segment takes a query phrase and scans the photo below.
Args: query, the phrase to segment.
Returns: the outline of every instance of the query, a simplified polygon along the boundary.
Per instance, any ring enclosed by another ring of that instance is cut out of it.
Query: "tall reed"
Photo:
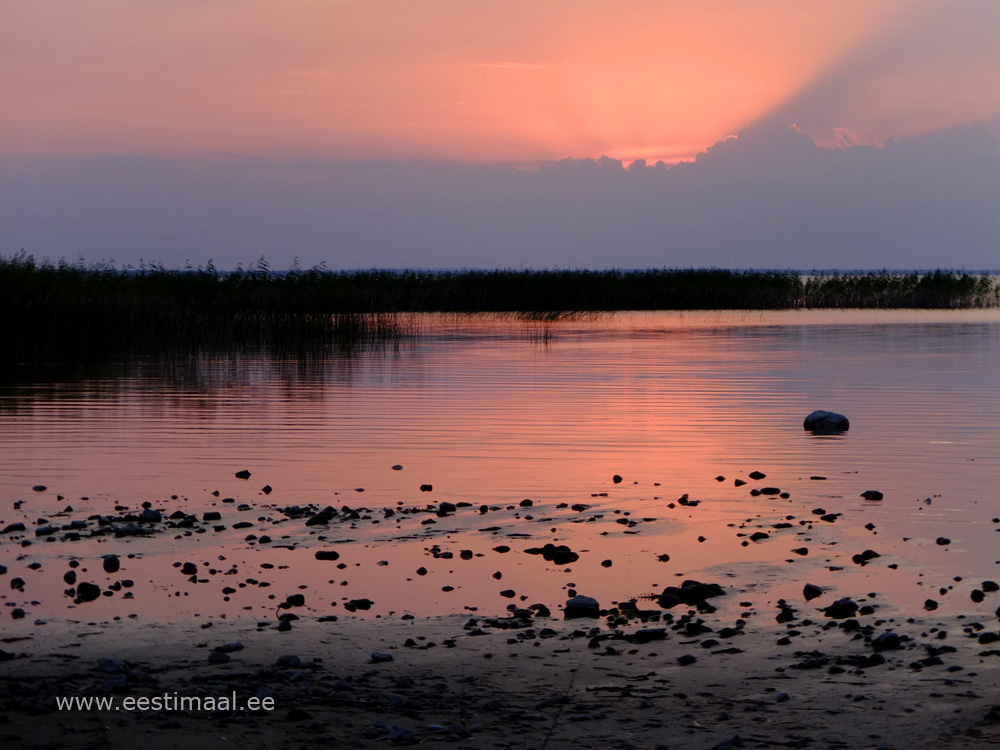
[[[584,270],[513,271],[507,270],[441,272],[395,271],[333,272],[321,267],[273,273],[262,259],[245,269],[221,273],[211,265],[177,271],[154,265],[117,269],[105,264],[39,262],[23,252],[0,259],[0,363],[35,361],[66,361],[105,356],[116,350],[157,349],[174,346],[259,346],[287,350],[322,345],[349,349],[374,345],[411,334],[404,314],[414,312],[504,312],[541,320],[567,313],[626,310],[779,309],[802,307],[980,307],[1000,305],[1000,286],[991,277],[941,271],[928,274],[858,273],[806,277],[790,271],[735,271],[722,269]]]

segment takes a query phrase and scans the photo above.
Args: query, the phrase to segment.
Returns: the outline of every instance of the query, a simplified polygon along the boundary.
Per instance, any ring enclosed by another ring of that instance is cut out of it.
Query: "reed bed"
[[[0,259],[0,308],[6,324],[0,330],[0,362],[67,361],[106,356],[113,351],[157,350],[180,346],[260,346],[286,352],[324,345],[349,351],[399,340],[415,333],[407,312],[512,313],[531,319],[554,319],[567,313],[627,310],[782,309],[801,307],[961,308],[1000,306],[1000,285],[989,276],[940,271],[928,274],[866,273],[801,277],[798,273],[693,269],[625,271],[618,270],[488,271],[432,272],[400,271],[335,272],[320,268],[273,273],[262,260],[246,269],[223,273],[210,266],[176,271],[156,265],[119,269],[103,264],[38,263],[24,252]]]

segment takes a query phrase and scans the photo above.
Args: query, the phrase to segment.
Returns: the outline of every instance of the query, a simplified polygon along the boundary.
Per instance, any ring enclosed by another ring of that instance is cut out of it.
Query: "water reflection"
[[[424,527],[408,518],[348,531],[371,547],[357,558],[373,565],[390,549],[414,568],[425,558],[429,538],[482,546],[497,534],[527,533],[540,540],[592,551],[577,568],[595,588],[609,591],[627,574],[636,589],[700,567],[750,563],[780,566],[791,545],[742,547],[733,529],[758,515],[768,522],[807,518],[818,505],[895,531],[879,543],[901,556],[930,559],[926,549],[899,539],[934,539],[943,523],[977,556],[987,555],[995,535],[984,504],[1000,476],[1000,396],[994,382],[1000,363],[1000,320],[995,311],[908,313],[649,313],[533,321],[509,317],[420,316],[418,337],[391,348],[360,353],[278,357],[256,351],[199,351],[133,358],[80,373],[81,377],[1,386],[0,495],[4,501],[27,500],[28,521],[63,510],[62,494],[83,513],[103,513],[121,502],[203,513],[228,496],[251,506],[254,524],[285,506],[311,504],[383,509],[445,501],[502,508],[478,524],[465,517]],[[841,436],[813,436],[802,429],[803,416],[818,408],[838,410],[851,418],[851,431]],[[792,497],[779,501],[751,496],[732,482],[756,469]],[[537,560],[527,560],[516,582],[540,596],[558,596],[566,578],[533,576]],[[259,561],[260,551],[229,529],[194,541]],[[450,602],[425,583],[408,585],[399,601]],[[365,572],[364,584],[400,587],[394,562],[387,571]],[[869,532],[860,524],[837,533],[867,546]],[[285,525],[288,545],[310,543],[301,526]],[[885,501],[870,504],[859,496],[868,488],[885,491]],[[598,520],[566,509],[573,504],[592,505]],[[702,501],[698,508],[675,505],[682,492]],[[670,551],[672,564],[657,568],[656,554]],[[813,533],[822,543],[837,541],[821,527]],[[608,572],[597,563],[612,555],[619,562]],[[234,479],[235,470],[251,469],[250,481]],[[32,494],[35,484],[46,484],[51,491]],[[533,511],[520,509],[524,498],[533,500]],[[635,529],[618,521],[641,519]],[[64,545],[36,545],[56,552]]]

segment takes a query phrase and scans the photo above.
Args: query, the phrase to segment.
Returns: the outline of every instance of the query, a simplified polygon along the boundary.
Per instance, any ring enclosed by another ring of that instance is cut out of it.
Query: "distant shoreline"
[[[408,335],[399,315],[422,312],[519,314],[532,319],[555,317],[565,313],[672,310],[891,309],[967,309],[1000,307],[1000,276],[938,269],[927,273],[855,272],[738,271],[713,268],[618,270],[331,271],[322,267],[274,272],[263,262],[225,273],[209,266],[175,271],[156,265],[118,270],[105,264],[37,263],[32,256],[22,253],[0,259],[0,310],[7,324],[0,330],[0,364],[84,360],[138,347],[146,351],[178,346],[280,346],[285,349],[319,344],[350,348]]]

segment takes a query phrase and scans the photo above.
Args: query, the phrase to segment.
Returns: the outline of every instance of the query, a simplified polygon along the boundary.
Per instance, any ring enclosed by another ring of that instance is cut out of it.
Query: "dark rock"
[[[865,490],[860,496],[867,500],[871,500],[875,501],[882,500],[884,496],[882,492],[874,490]]]
[[[115,555],[110,554],[103,557],[103,567],[104,571],[110,574],[118,572],[120,568],[120,559]]]
[[[844,597],[838,600],[822,610],[827,617],[834,619],[842,619],[855,616],[859,607],[852,599]]]
[[[145,509],[138,515],[138,521],[145,523],[158,523],[162,521],[162,515],[159,510],[151,509]]]
[[[834,412],[822,410],[816,410],[809,414],[805,419],[803,425],[804,429],[815,434],[837,434],[849,430],[850,423],[847,417],[841,414]]]
[[[433,485],[431,484],[421,484],[419,488],[421,492],[429,492],[433,491]]]
[[[235,477],[241,479],[249,479],[251,475],[250,470],[242,470],[235,473]]]
[[[76,595],[78,600],[82,602],[88,602],[93,601],[99,598],[101,594],[101,588],[95,584],[87,582],[82,582],[77,587]]]
[[[796,554],[803,556],[807,555],[809,552],[808,548],[804,547],[796,548],[790,551]]]
[[[315,559],[319,560],[330,561],[338,560],[340,556],[338,552],[334,550],[317,550],[315,553]]]
[[[657,600],[658,605],[664,608],[670,608],[682,604],[691,606],[701,604],[708,598],[724,595],[724,590],[719,584],[699,582],[695,580],[685,580],[680,587],[666,587]]]
[[[758,471],[754,471],[749,474],[749,478],[756,480],[760,480],[767,477],[765,473]]]
[[[803,595],[806,601],[810,601],[822,595],[823,591],[821,588],[815,585],[806,583],[803,590]]]
[[[927,598],[924,603],[924,609],[927,611],[933,611],[937,609],[939,605],[935,600]]]
[[[44,485],[36,485],[32,487],[33,491],[39,492],[43,492],[47,490],[47,487]]]
[[[231,656],[225,652],[214,650],[209,653],[207,659],[209,663],[214,665],[227,663],[231,660]]]
[[[4,527],[0,533],[7,533],[22,532],[26,531],[26,527],[24,523],[20,522],[17,522],[6,525],[8,526]]]
[[[125,665],[121,660],[113,658],[100,658],[97,660],[99,671],[110,674],[119,673],[125,673],[126,669]]]
[[[619,484],[623,481],[623,477],[621,475],[615,474],[612,478],[613,483],[615,484]]]
[[[192,562],[185,562],[180,568],[180,572],[184,575],[189,576],[198,574],[198,568],[196,564]]]
[[[945,546],[950,544],[951,540],[946,537],[938,537],[936,540],[936,544],[940,546]]]
[[[500,592],[500,596],[507,598],[514,598],[517,592],[512,589],[508,589]]]
[[[373,652],[370,657],[372,663],[384,663],[393,661],[393,656],[390,654],[379,652]]]
[[[746,480],[738,479],[738,478],[734,480],[734,486],[739,487],[747,484]]]
[[[678,665],[683,666],[687,666],[696,663],[698,658],[693,655],[689,654],[683,654],[677,658]]]
[[[303,594],[292,594],[286,597],[285,604],[289,607],[297,607],[304,606],[305,602],[305,598]]]
[[[308,526],[329,524],[332,519],[336,516],[336,510],[331,506],[327,506],[306,520],[305,525]]]
[[[220,512],[216,511],[208,511],[203,514],[203,521],[216,521],[221,520],[222,517]]]
[[[296,655],[291,654],[287,655],[284,655],[278,658],[275,664],[280,667],[297,668],[302,664],[301,659]]]
[[[755,542],[764,540],[769,538],[769,534],[765,532],[758,531],[751,535],[750,539]]]
[[[866,564],[870,560],[881,557],[881,554],[869,549],[853,556],[852,560],[855,564],[862,565]]]
[[[374,602],[366,598],[362,598],[358,599],[353,599],[347,602],[344,606],[348,611],[353,612],[358,610],[362,610],[366,611],[370,609]]]
[[[579,559],[578,553],[574,552],[566,545],[556,545],[549,543],[540,548],[529,548],[525,550],[526,554],[541,555],[545,560],[553,562],[558,565],[566,565],[574,562]]]
[[[974,589],[970,594],[971,600],[975,603],[980,603],[984,600],[985,596],[984,592],[979,589]]]
[[[598,600],[582,595],[577,595],[567,601],[564,610],[564,619],[589,618],[600,618],[600,606]]]
[[[261,490],[265,495],[269,495],[273,490],[273,489],[269,484],[264,486]]]
[[[457,506],[450,502],[441,502],[438,507],[438,511],[437,512],[438,516],[444,516],[453,513],[457,511]]]
[[[892,631],[888,631],[877,636],[872,642],[873,649],[878,652],[888,650],[895,650],[901,648],[901,639],[899,635]]]
[[[991,580],[987,580],[982,582],[981,587],[983,591],[988,593],[993,592],[1000,590],[1000,585],[995,582]]]

